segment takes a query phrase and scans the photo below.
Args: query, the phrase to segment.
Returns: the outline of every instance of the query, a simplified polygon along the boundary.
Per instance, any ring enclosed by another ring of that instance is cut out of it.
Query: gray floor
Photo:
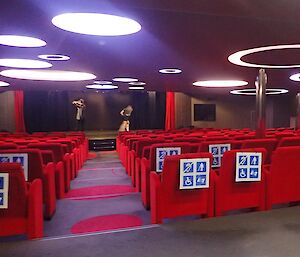
[[[20,256],[27,257],[43,256],[52,257],[62,256],[83,257],[90,257],[94,256],[107,257],[130,257],[134,256],[143,257],[161,256],[159,257],[175,257],[191,256],[204,257],[300,257],[300,206],[296,207],[284,208],[266,212],[258,212],[228,216],[219,218],[203,219],[196,221],[191,221],[171,223],[165,225],[119,232],[113,232],[61,238],[49,238],[45,240],[31,241],[9,242],[0,244],[0,255],[4,257],[16,257]]]

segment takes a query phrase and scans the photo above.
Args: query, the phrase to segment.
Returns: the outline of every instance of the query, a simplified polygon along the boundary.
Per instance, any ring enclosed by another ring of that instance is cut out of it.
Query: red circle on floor
[[[76,234],[83,233],[87,233],[103,231],[121,229],[132,227],[141,226],[143,225],[143,221],[139,217],[134,215],[120,214],[113,214],[115,215],[100,216],[94,217],[84,220],[81,221],[73,225],[71,229],[71,233]]]

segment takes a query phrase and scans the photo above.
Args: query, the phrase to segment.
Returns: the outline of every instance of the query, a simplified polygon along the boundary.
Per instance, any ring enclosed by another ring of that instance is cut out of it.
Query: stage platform
[[[116,138],[118,134],[118,131],[85,131],[85,133],[89,141],[89,150],[94,151],[102,151],[115,150],[116,148]]]

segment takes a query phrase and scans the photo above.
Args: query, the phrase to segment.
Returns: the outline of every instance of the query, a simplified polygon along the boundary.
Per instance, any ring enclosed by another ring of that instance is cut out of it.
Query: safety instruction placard
[[[8,207],[8,201],[9,183],[9,174],[7,173],[0,173],[0,209],[7,209]]]
[[[209,177],[210,163],[210,159],[208,158],[199,158],[195,159],[180,159],[180,184],[179,188],[182,189],[191,189],[208,188],[209,186]]]
[[[221,160],[225,152],[231,150],[231,145],[229,144],[211,144],[210,146],[209,144],[209,149],[208,149],[211,154],[212,152],[213,158],[212,167],[215,168],[219,168],[221,165]]]
[[[6,154],[0,154],[0,163],[8,162],[13,163],[20,163],[22,167],[24,172],[25,180],[28,181],[28,154],[24,153],[10,153]]]
[[[163,168],[163,164],[165,156],[176,155],[182,154],[181,153],[181,147],[169,147],[167,148],[156,148],[156,172],[162,172]]]
[[[238,182],[244,182],[259,181],[261,180],[262,158],[262,153],[256,152],[239,152],[237,153],[236,154],[236,176],[235,181]]]

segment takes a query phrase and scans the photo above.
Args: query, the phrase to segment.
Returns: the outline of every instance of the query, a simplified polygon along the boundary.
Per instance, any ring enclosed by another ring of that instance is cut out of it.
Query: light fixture
[[[138,81],[136,82],[130,82],[129,85],[136,86],[142,86],[147,84],[144,82]]]
[[[104,85],[112,84],[112,82],[110,81],[94,81],[95,84],[99,84]]]
[[[97,78],[94,74],[82,72],[73,71],[53,70],[17,70],[14,69],[10,70],[4,70],[0,72],[0,75],[7,77],[21,79],[31,80],[52,81],[78,81],[91,80]]]
[[[41,47],[46,45],[46,42],[40,39],[31,37],[14,35],[0,35],[0,44],[9,46],[20,47]]]
[[[178,74],[182,72],[182,70],[175,68],[163,68],[165,69],[160,69],[159,72],[165,74]]]
[[[129,89],[132,90],[144,90],[144,87],[142,86],[130,86]]]
[[[69,60],[70,58],[70,57],[65,55],[49,54],[44,54],[42,55],[38,55],[38,58],[46,60],[58,61],[62,61]]]
[[[300,64],[296,65],[269,65],[259,64],[249,63],[241,60],[241,58],[247,55],[251,54],[256,53],[273,50],[292,49],[296,49],[300,48],[300,44],[295,44],[293,45],[280,45],[261,47],[255,48],[239,51],[229,56],[228,59],[231,63],[241,66],[259,68],[295,68],[300,67]]]
[[[117,77],[113,79],[113,81],[118,82],[123,82],[127,83],[130,82],[134,82],[138,81],[138,79],[125,77]]]
[[[300,81],[300,73],[296,73],[298,74],[295,74],[289,77],[291,80],[296,81]]]
[[[47,68],[52,67],[52,64],[44,61],[35,60],[27,59],[0,59],[0,66],[10,67],[15,68]]]
[[[2,81],[0,81],[0,87],[5,87],[9,86],[9,83]]]
[[[117,36],[131,34],[135,33],[141,30],[141,25],[137,22],[131,19],[124,17],[112,15],[96,13],[66,13],[54,17],[51,22],[57,27],[64,30],[77,33],[90,35],[109,36]]]
[[[242,95],[256,95],[256,89],[242,89],[240,90],[234,90],[230,91],[231,94]],[[288,90],[284,89],[266,89],[266,95],[272,95],[288,93]]]
[[[244,86],[248,84],[249,83],[245,81],[233,80],[209,80],[205,81],[197,81],[193,83],[194,86],[207,87],[214,87],[218,88],[223,87],[229,87]]]
[[[118,87],[119,86],[111,85],[105,85],[93,84],[91,85],[87,85],[86,88],[91,89],[117,89]]]

